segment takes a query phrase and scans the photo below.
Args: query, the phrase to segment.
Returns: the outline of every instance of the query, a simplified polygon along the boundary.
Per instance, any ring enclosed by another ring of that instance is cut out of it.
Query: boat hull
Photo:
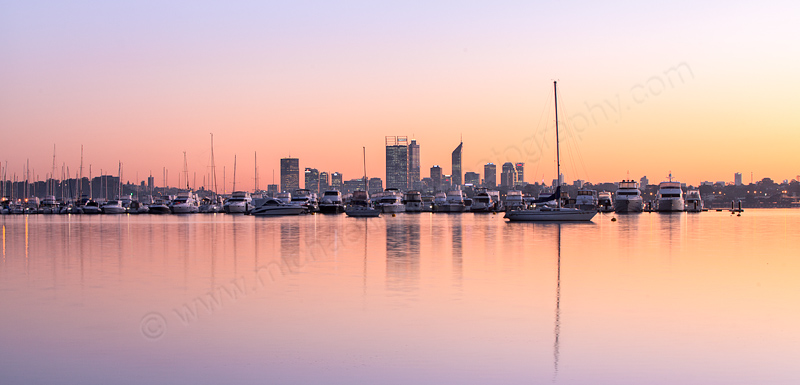
[[[339,214],[344,212],[345,210],[344,206],[339,204],[320,204],[319,207],[319,212],[323,214]]]
[[[346,210],[346,215],[352,217],[380,217],[381,211],[377,209],[373,208],[365,207],[354,207]]]
[[[615,212],[620,213],[639,213],[643,211],[643,200],[633,200],[617,199],[614,203],[614,208]]]
[[[587,211],[576,209],[563,208],[559,209],[534,209],[509,211],[505,213],[505,218],[511,221],[528,222],[536,222],[541,221],[548,222],[571,221],[590,221],[596,215],[597,211]]]
[[[165,205],[152,205],[148,206],[148,213],[153,214],[170,214],[171,212],[169,207]]]
[[[254,216],[278,216],[299,215],[305,212],[305,209],[301,206],[296,206],[292,207],[260,207],[252,210],[250,214]]]
[[[401,204],[383,204],[385,205],[381,205],[381,211],[384,213],[401,213],[406,211],[405,205]]]
[[[685,210],[684,203],[684,199],[658,199],[657,212],[681,212]]]

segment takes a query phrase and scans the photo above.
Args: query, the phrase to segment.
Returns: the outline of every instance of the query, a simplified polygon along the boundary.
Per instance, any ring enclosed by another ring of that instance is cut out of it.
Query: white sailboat
[[[564,208],[561,204],[561,199],[556,199],[557,205],[555,208],[545,206],[541,206],[530,209],[516,210],[506,212],[505,217],[511,221],[590,221],[596,214],[596,210],[584,210],[576,208]],[[561,175],[560,170],[560,151],[558,130],[557,85],[554,80],[554,89],[556,124],[557,175]],[[561,190],[560,184],[556,189],[554,196],[559,198]],[[545,197],[543,202],[547,201],[549,197]],[[533,203],[537,203],[538,200]]]

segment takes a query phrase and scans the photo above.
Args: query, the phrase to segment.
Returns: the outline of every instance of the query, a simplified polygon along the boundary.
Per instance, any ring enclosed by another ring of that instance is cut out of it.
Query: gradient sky
[[[654,183],[672,174],[682,182],[732,181],[734,172],[780,180],[800,175],[796,154],[800,138],[797,91],[800,86],[800,26],[797,22],[800,6],[795,2],[677,2],[646,5],[633,2],[438,2],[304,1],[281,2],[141,1],[3,1],[0,17],[0,161],[21,179],[27,158],[41,180],[52,170],[54,143],[59,177],[64,163],[74,177],[80,162],[80,145],[84,145],[84,174],[116,173],[119,160],[124,164],[124,180],[144,179],[151,171],[160,186],[164,166],[169,170],[169,185],[177,185],[185,150],[190,171],[200,185],[210,166],[210,133],[214,133],[219,183],[224,166],[229,191],[232,183],[234,155],[238,156],[237,189],[254,187],[254,152],[258,152],[260,187],[279,179],[279,158],[298,157],[301,165],[356,178],[362,175],[361,148],[366,146],[369,175],[385,178],[385,135],[405,135],[421,144],[422,176],[436,163],[451,173],[450,153],[464,135],[463,169],[481,172],[484,162],[526,161],[526,181],[551,181],[555,176],[552,122],[552,81],[558,79],[562,117],[563,172],[568,180],[613,181],[645,175]]]

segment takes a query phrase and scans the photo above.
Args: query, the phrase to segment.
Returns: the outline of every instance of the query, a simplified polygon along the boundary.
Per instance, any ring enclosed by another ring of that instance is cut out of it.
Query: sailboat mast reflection
[[[556,300],[555,315],[554,338],[554,344],[553,348],[554,352],[554,375],[553,380],[555,381],[558,373],[559,355],[559,346],[560,324],[560,291],[561,247],[561,223],[557,224],[557,261]]]

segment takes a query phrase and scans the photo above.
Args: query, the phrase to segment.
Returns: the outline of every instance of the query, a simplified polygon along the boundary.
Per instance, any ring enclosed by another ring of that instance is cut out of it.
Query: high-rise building
[[[304,175],[305,173],[304,182],[304,188],[308,190],[313,193],[318,193],[319,189],[319,170],[312,168],[305,168]]]
[[[496,187],[497,183],[496,174],[496,165],[492,163],[489,163],[484,166],[484,186],[488,188],[492,188]]]
[[[413,186],[415,182],[419,182],[421,177],[420,172],[420,167],[421,163],[420,156],[420,147],[417,143],[415,139],[412,139],[410,144],[408,148],[408,169],[409,181],[408,183],[409,187]]]
[[[740,172],[736,172],[734,178],[734,182],[735,186],[740,186],[743,184],[742,181],[742,175]]]
[[[452,153],[452,185],[459,186],[463,184],[462,173],[462,150],[463,142],[461,142]]]
[[[408,189],[409,172],[408,174],[409,161],[408,140],[406,136],[385,136],[386,152],[386,187],[404,190]]]
[[[430,177],[432,181],[432,185],[431,187],[433,191],[440,191],[442,184],[442,170],[440,166],[434,165],[430,170]]]
[[[321,196],[323,192],[330,189],[329,174],[326,172],[321,172],[319,175],[319,187],[318,194]]]
[[[524,163],[520,162],[519,162],[515,164],[516,178],[516,183],[520,183],[524,182]]]
[[[283,158],[280,160],[281,170],[281,190],[285,192],[293,192],[295,190],[300,188],[299,181],[300,181],[299,162],[299,158]]]
[[[335,172],[331,175],[331,187],[336,190],[341,191],[343,191],[343,176],[341,173]]]
[[[640,189],[643,190],[649,185],[649,181],[647,177],[645,176],[643,176],[640,180]]]
[[[475,172],[465,172],[464,177],[465,185],[470,184],[474,186],[479,186],[481,181],[480,178],[480,174]]]
[[[501,185],[509,188],[514,186],[516,182],[516,173],[515,169],[514,164],[510,162],[505,162],[502,167],[501,178]]]
[[[369,193],[371,194],[384,191],[383,190],[383,182],[381,178],[374,177],[369,179]]]

